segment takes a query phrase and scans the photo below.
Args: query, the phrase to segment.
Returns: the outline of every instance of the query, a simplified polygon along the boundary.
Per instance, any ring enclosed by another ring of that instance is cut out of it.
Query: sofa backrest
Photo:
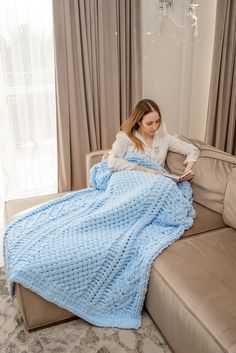
[[[230,197],[229,193],[232,193],[232,189],[236,187],[236,180],[231,175],[235,169],[236,165],[236,157],[217,149],[198,140],[192,139],[188,139],[180,135],[180,138],[197,146],[200,150],[200,156],[193,169],[195,175],[192,181],[193,193],[194,201],[223,215],[224,215],[224,210],[229,201]],[[171,173],[175,173],[183,169],[183,165],[184,157],[175,153],[169,152],[166,160],[166,164]],[[233,215],[232,206],[231,207],[230,216],[227,210],[228,219],[225,215],[224,223],[228,224]],[[236,218],[236,210],[234,210],[234,218]],[[228,189],[227,198],[225,197],[227,188]]]
[[[226,224],[236,229],[236,166],[234,166],[229,177],[226,188],[224,201],[223,214],[223,219]]]
[[[230,226],[236,228],[236,157],[219,150],[196,139],[189,139],[183,136],[180,136],[181,139],[198,147],[200,151],[200,156],[193,169],[195,175],[192,181],[193,193],[193,197],[194,201],[212,210],[222,214],[225,223]],[[184,167],[183,163],[185,159],[185,156],[172,152],[168,152],[166,160],[166,166],[171,173],[178,173],[182,171]],[[87,186],[89,186],[89,170],[93,164],[97,163],[105,157],[107,157],[109,150],[102,150],[104,151],[91,152],[87,157]]]

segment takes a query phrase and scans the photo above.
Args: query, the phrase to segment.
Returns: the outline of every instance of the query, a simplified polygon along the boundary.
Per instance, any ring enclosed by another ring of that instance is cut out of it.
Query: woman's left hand
[[[181,181],[188,181],[192,179],[194,175],[193,171],[191,169],[188,174],[182,177],[181,176]]]

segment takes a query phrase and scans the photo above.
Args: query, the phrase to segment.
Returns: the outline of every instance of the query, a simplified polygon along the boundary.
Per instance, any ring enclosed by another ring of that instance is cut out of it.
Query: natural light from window
[[[0,225],[3,221],[3,213],[4,201],[9,200],[57,192],[57,160],[56,137],[55,80],[54,69],[53,41],[52,0],[0,0]]]

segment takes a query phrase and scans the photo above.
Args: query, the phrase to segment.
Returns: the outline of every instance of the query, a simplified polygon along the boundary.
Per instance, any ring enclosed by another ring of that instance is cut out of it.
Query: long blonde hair
[[[143,152],[143,144],[134,134],[135,131],[139,129],[139,124],[144,116],[145,115],[151,112],[156,111],[158,114],[160,118],[160,125],[161,123],[161,114],[159,106],[153,101],[149,99],[144,99],[140,101],[139,101],[135,107],[131,115],[130,116],[121,127],[121,130],[127,133],[128,137],[132,140],[137,150]]]

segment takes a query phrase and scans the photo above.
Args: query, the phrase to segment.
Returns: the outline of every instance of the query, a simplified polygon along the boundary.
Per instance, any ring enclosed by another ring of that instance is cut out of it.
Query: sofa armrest
[[[94,152],[90,152],[86,157],[86,183],[87,187],[90,187],[90,170],[92,166],[107,158],[111,150],[109,149],[105,149],[103,150],[96,151]]]

